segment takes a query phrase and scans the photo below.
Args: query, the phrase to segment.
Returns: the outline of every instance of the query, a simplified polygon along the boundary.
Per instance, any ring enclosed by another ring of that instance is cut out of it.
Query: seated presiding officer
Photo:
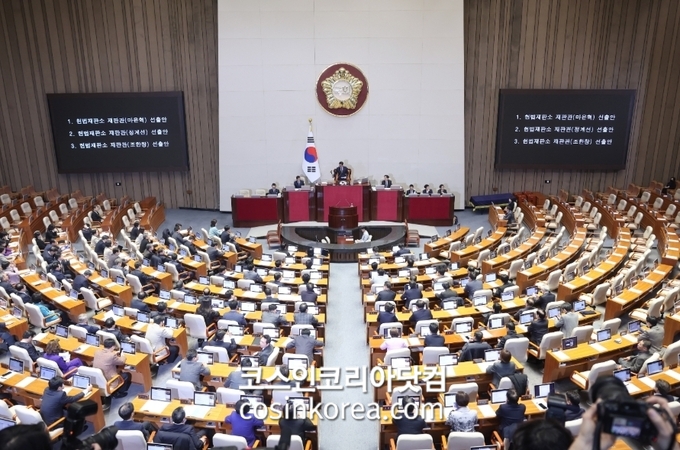
[[[361,230],[362,234],[360,238],[355,242],[370,242],[370,235],[368,231],[364,226]]]
[[[336,182],[339,181],[347,181],[349,178],[349,172],[348,168],[344,166],[344,162],[340,161],[338,167],[336,167],[333,171],[334,178]]]
[[[301,187],[305,185],[305,183],[303,179],[298,175],[298,177],[297,175],[293,184],[296,189],[300,189]]]
[[[408,195],[417,194],[417,190],[415,189],[413,184],[410,184],[408,189],[405,193],[405,195]]]
[[[423,194],[432,195],[433,191],[430,187],[429,189],[429,184],[425,184],[423,189],[421,193]]]
[[[381,185],[386,188],[391,188],[392,184],[392,182],[390,179],[389,175],[384,175],[384,179],[381,181]]]
[[[443,194],[447,194],[448,192],[445,188],[443,184],[440,184],[438,190],[437,189],[437,194],[441,195]]]
[[[268,194],[273,195],[277,195],[281,192],[280,191],[277,187],[276,183],[272,183],[271,187],[268,192]]]

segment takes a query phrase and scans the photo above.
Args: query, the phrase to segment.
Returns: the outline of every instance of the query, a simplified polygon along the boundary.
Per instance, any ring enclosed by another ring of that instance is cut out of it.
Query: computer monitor
[[[485,349],[484,361],[487,362],[494,362],[499,360],[502,349],[487,349],[486,351]]]
[[[638,320],[633,320],[628,322],[628,333],[632,333],[639,332],[641,329],[641,322]]]
[[[597,330],[597,342],[602,342],[610,339],[611,337],[611,331],[612,330],[608,329]]]
[[[394,258],[394,263],[396,264],[400,264],[405,262],[405,257],[401,256],[398,256]]]
[[[216,403],[216,393],[208,392],[204,392],[194,391],[194,405],[203,406],[214,407]]]
[[[228,289],[235,289],[236,287],[236,283],[232,280],[224,280],[223,284],[223,288]]]
[[[512,290],[508,291],[506,291],[502,292],[501,296],[501,300],[504,301],[509,301],[513,300],[515,296],[515,292]]]
[[[570,338],[566,338],[562,339],[562,350],[566,350],[571,349],[577,347],[577,337],[568,337]]]
[[[118,317],[122,317],[125,315],[124,312],[124,307],[119,306],[117,305],[113,305],[112,310],[113,314]]]
[[[450,264],[450,270],[458,270],[459,266],[457,262],[454,262]]]
[[[569,282],[573,280],[575,277],[575,275],[573,271],[565,274],[565,282]]]
[[[184,258],[184,257],[188,256],[188,255],[186,251],[186,250],[180,248],[179,253],[180,257]]]
[[[623,369],[615,370],[613,373],[614,376],[624,382],[627,382],[631,380],[631,372],[629,368],[625,368]]]
[[[295,253],[298,251],[298,247],[297,246],[289,245],[287,248],[287,252],[290,254]]]
[[[24,362],[21,360],[14,358],[10,357],[8,366],[10,371],[17,373],[23,373],[24,371]]]
[[[650,376],[659,373],[663,371],[663,360],[656,360],[658,361],[649,362],[647,366],[647,375]]]
[[[100,336],[93,334],[87,333],[86,336],[85,343],[89,345],[97,347],[100,346]]]
[[[419,256],[419,260],[421,261],[425,261],[429,260],[429,255],[426,253],[420,253]]]
[[[249,291],[255,293],[259,293],[263,292],[263,286],[258,284],[251,284],[249,287]]]
[[[470,333],[472,330],[472,323],[470,322],[459,322],[461,323],[456,323],[455,326],[454,330],[456,334],[461,334]]]
[[[284,304],[277,304],[276,307],[277,311],[282,315],[286,314],[287,312],[287,306]]]
[[[150,393],[150,400],[169,402],[172,400],[171,389],[168,388],[152,387]]]
[[[67,338],[68,336],[68,328],[65,326],[61,325],[57,325],[56,328],[55,333],[58,337]]]
[[[501,317],[496,317],[489,320],[488,327],[490,329],[497,329],[502,328],[505,326],[504,319]]]
[[[241,400],[247,401],[250,405],[252,409],[256,408],[258,404],[263,404],[264,402],[264,397],[261,395],[242,395],[241,394],[240,399]]]
[[[212,365],[214,362],[214,354],[210,352],[199,352],[201,351],[197,352],[197,360],[202,363],[208,365]]]
[[[23,317],[23,311],[17,306],[13,306],[12,313],[12,314],[15,318],[20,319]]]
[[[262,277],[267,276],[268,272],[266,269],[262,268],[258,268],[257,270],[256,268],[256,273]]]
[[[619,295],[622,293],[623,289],[623,285],[624,284],[620,283],[616,285],[614,291],[615,295]]]
[[[455,392],[446,392],[444,396],[444,407],[447,408],[456,408],[457,406],[456,401],[456,397],[457,393]]]
[[[179,322],[177,318],[171,317],[167,317],[165,321],[165,326],[170,328],[177,329],[179,326]]]
[[[199,276],[199,284],[204,285],[209,285],[209,278],[206,276]]]
[[[547,398],[550,394],[554,393],[554,383],[545,383],[539,384],[534,386],[534,398]]]
[[[125,284],[125,280],[124,278],[120,276],[116,276],[116,280],[115,280],[118,285],[124,286]]]
[[[262,334],[266,336],[268,336],[273,339],[278,339],[280,336],[280,329],[276,328],[263,328],[262,330]]]
[[[467,278],[465,278],[461,280],[461,287],[464,288],[465,288],[469,281],[469,279]]]
[[[400,328],[395,327],[393,328],[385,328],[383,331],[384,337],[386,338],[390,338],[391,336],[391,330],[394,329],[398,330],[398,337],[401,337],[402,335],[402,329]]]
[[[403,357],[393,357],[391,360],[390,366],[397,369],[402,368],[410,368],[411,363],[411,359],[408,355]]]
[[[39,378],[41,379],[48,380],[48,381],[55,377],[57,373],[55,369],[44,366],[40,366],[40,371]]]
[[[310,278],[310,280],[318,280],[322,279],[322,275],[321,273],[317,271],[312,271],[314,272],[309,272]]]
[[[69,297],[72,299],[77,300],[79,296],[79,294],[77,290],[71,289],[69,293]]]
[[[519,323],[522,325],[526,325],[532,322],[534,317],[534,313],[530,311],[529,312],[525,312],[521,313],[519,319]]]
[[[306,370],[308,367],[308,360],[305,358],[296,358],[290,357],[287,361],[287,363],[289,370],[302,369]]]
[[[506,403],[507,401],[507,393],[509,389],[494,389],[496,390],[491,390],[490,399],[491,397],[491,403],[493,404]]]
[[[526,295],[528,296],[532,296],[536,295],[538,291],[536,287],[535,286],[531,286],[526,288]]]
[[[485,281],[486,283],[490,283],[495,281],[497,277],[496,273],[489,273],[485,275]]]
[[[434,267],[427,267],[425,270],[425,274],[430,275],[432,275],[436,273],[436,268]]]
[[[256,304],[251,302],[244,302],[240,304],[241,311],[244,312],[251,312],[256,311]]]
[[[165,271],[165,266],[163,264],[159,264],[156,268],[156,270],[160,273],[164,273]]]
[[[270,254],[262,254],[260,258],[261,261],[266,262],[270,262],[273,260],[273,256]]]
[[[169,291],[165,290],[160,290],[159,293],[159,298],[166,301],[171,299],[171,295]]]
[[[134,355],[136,352],[136,348],[134,343],[132,342],[121,342],[121,348],[124,353]]]
[[[228,325],[227,327],[227,331],[233,336],[243,336],[245,332],[244,327],[237,325]]]
[[[72,379],[72,384],[73,386],[81,389],[85,389],[90,385],[90,381],[89,377],[75,374]]]
[[[290,279],[295,278],[295,271],[291,270],[283,270],[282,273],[282,277],[286,279]]]
[[[308,305],[307,312],[308,314],[317,315],[319,314],[319,307],[315,305]]]
[[[456,354],[441,354],[443,355],[439,355],[439,366],[445,367],[446,366],[453,366],[458,364],[458,355]]]
[[[473,297],[473,304],[475,307],[479,306],[483,306],[487,304],[487,297],[484,295],[480,295],[482,296],[477,296]]]
[[[145,323],[149,323],[150,321],[149,314],[145,312],[141,311],[138,311],[136,315],[136,319],[138,322]]]
[[[142,261],[142,265],[146,267],[147,267],[151,264],[150,263],[149,259],[143,258]]]
[[[584,300],[578,300],[573,302],[573,309],[575,312],[579,312],[585,310],[586,308],[586,304]]]
[[[559,307],[556,307],[548,309],[547,314],[549,319],[557,317],[560,313],[560,309]]]
[[[243,266],[240,264],[238,264],[234,266],[234,272],[238,273],[242,273],[243,271]]]
[[[224,300],[220,299],[216,299],[214,298],[212,299],[211,300],[211,307],[214,308],[221,309],[225,307]]]
[[[284,259],[284,263],[288,265],[291,265],[296,263],[295,257],[290,256],[285,258]]]
[[[187,294],[185,294],[184,298],[184,302],[188,304],[196,304],[196,299],[193,295]]]
[[[198,253],[196,256],[195,254],[193,258],[195,262],[200,262],[198,263],[202,262],[202,258],[200,254],[199,256]]]
[[[17,425],[15,424],[17,423],[13,420],[5,418],[0,418],[0,430],[2,430],[9,427]]]
[[[456,300],[443,300],[442,303],[442,309],[447,310],[452,310],[457,309],[458,303]]]
[[[292,292],[291,287],[287,286],[279,286],[278,289],[278,294],[281,295],[290,295]]]

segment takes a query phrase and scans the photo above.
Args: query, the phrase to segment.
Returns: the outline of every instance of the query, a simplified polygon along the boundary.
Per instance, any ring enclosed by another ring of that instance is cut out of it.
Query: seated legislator
[[[451,431],[456,432],[474,432],[477,421],[477,412],[469,409],[468,407],[469,401],[469,395],[464,392],[458,392],[456,395],[455,403],[457,407],[452,411],[450,412],[445,424],[446,425],[451,427]]]
[[[347,183],[351,181],[350,177],[350,173],[348,168],[344,166],[344,162],[340,161],[338,166],[332,172],[334,179],[335,183],[342,182],[347,182]]]
[[[384,281],[384,289],[379,292],[376,297],[376,301],[394,301],[396,297],[396,292],[392,290],[392,283],[389,281]]]
[[[68,396],[64,391],[64,382],[63,378],[56,376],[49,380],[47,388],[45,388],[41,401],[40,413],[44,421],[48,426],[52,424],[63,417],[65,405],[78,401],[91,392],[92,388],[90,384],[84,391],[72,396]]]
[[[126,402],[118,409],[118,415],[122,420],[114,422],[114,425],[120,430],[141,431],[147,441],[151,432],[157,431],[156,425],[151,422],[146,421],[144,422],[135,422],[132,418],[135,411],[134,406],[131,402]]]
[[[409,319],[411,326],[415,328],[417,322],[424,320],[432,320],[433,318],[431,311],[425,307],[426,303],[422,300],[416,300],[416,305],[417,309],[413,311]]]
[[[513,211],[507,207],[505,209],[505,213],[503,217],[503,218],[507,223],[507,225],[512,225],[516,224],[516,220]]]
[[[113,379],[118,374],[118,366],[125,366],[125,358],[121,356],[114,340],[112,339],[104,339],[103,348],[95,352],[92,366],[101,370],[107,381]],[[119,374],[123,380],[123,386],[113,394],[113,397],[118,398],[126,396],[132,381],[132,377],[130,373],[124,371]]]
[[[429,184],[425,184],[423,189],[421,192],[421,194],[432,195],[433,193],[433,191],[430,187],[429,189]]]
[[[389,175],[384,175],[384,179],[381,181],[381,185],[386,188],[391,188],[392,184],[392,182],[390,179]]]
[[[447,194],[448,192],[445,188],[443,184],[440,184],[438,190],[437,189],[437,194],[441,195],[443,194]]]
[[[269,195],[277,195],[281,192],[280,191],[277,187],[276,183],[272,183],[271,187],[268,192]]]
[[[302,188],[305,184],[304,180],[298,174],[298,177],[297,175],[293,184],[296,189],[298,189]]]
[[[512,321],[508,321],[506,324],[506,335],[499,338],[496,347],[497,348],[503,349],[507,341],[513,339],[519,338],[523,338],[524,336],[516,332],[516,324]]]
[[[201,377],[210,374],[210,370],[202,362],[197,360],[197,351],[193,349],[187,350],[186,358],[181,363],[180,370],[179,381],[186,381],[192,383],[197,391],[202,391],[202,386]]]
[[[546,313],[542,310],[535,310],[535,319],[529,325],[528,329],[529,337],[530,341],[537,345],[540,345],[542,339],[545,334],[547,334],[548,330],[549,323],[546,317]]]
[[[383,311],[379,311],[377,319],[378,325],[386,323],[398,322],[398,318],[394,313],[395,305],[392,303],[386,303]]]
[[[652,356],[650,352],[651,344],[650,340],[640,340],[637,344],[638,354],[620,358],[618,361],[618,369],[625,368],[630,369],[631,372],[637,374],[646,360]]]
[[[404,400],[403,414],[399,414],[393,421],[393,422],[397,429],[397,437],[403,435],[419,435],[423,433],[423,429],[427,427],[428,425],[418,412],[416,403],[408,396]]]
[[[407,195],[417,194],[417,190],[415,189],[413,184],[410,184],[408,189],[405,193],[405,195],[409,196]]]
[[[404,339],[400,337],[399,329],[395,328],[391,328],[389,332],[391,336],[383,342],[380,347],[381,350],[392,350],[404,348],[408,348],[408,342]]]
[[[493,375],[492,383],[496,386],[498,386],[500,382],[501,378],[510,376],[514,374],[517,370],[516,365],[511,361],[512,357],[511,353],[505,349],[500,352],[500,359],[492,364],[486,368],[486,373]]]
[[[426,336],[424,341],[425,347],[445,347],[445,338],[439,334],[439,323],[430,323],[428,327],[429,328],[430,334]]]
[[[168,432],[187,435],[191,439],[193,448],[189,450],[202,450],[204,443],[208,440],[205,430],[196,431],[193,425],[186,424],[186,414],[184,408],[180,406],[173,411],[171,416],[172,420],[172,424],[165,424],[160,427],[159,432]]]
[[[318,296],[314,290],[314,286],[312,283],[308,283],[304,286],[306,287],[300,293],[300,295],[301,301],[306,302],[311,302],[316,303]]]
[[[483,333],[480,331],[475,331],[473,337],[474,335],[474,340],[465,344],[462,349],[459,360],[461,362],[467,361],[471,361],[475,359],[484,359],[485,351],[492,348],[488,343],[482,341],[483,337]]]
[[[323,347],[324,343],[311,336],[311,330],[307,329],[302,329],[300,335],[292,336],[292,340],[286,346],[287,349],[291,349],[295,348],[297,354],[308,356],[307,357],[310,364],[314,361],[314,349],[318,347]]]
[[[224,420],[226,424],[231,424],[232,432],[230,433],[234,436],[239,436],[246,439],[247,445],[252,447],[257,439],[256,434],[257,429],[264,427],[264,421],[255,417],[255,416],[250,413],[250,405],[247,400],[239,400],[234,406],[234,410]]]
[[[60,354],[62,350],[59,343],[59,340],[55,339],[49,341],[45,349],[44,358],[48,359],[56,363],[61,371],[65,374],[72,369],[82,366],[82,361],[78,358],[70,358],[69,362],[67,363]],[[70,378],[70,375],[66,377],[66,378]]]
[[[149,340],[153,348],[154,352],[166,346],[168,347],[169,353],[168,362],[173,363],[177,358],[179,354],[179,347],[176,345],[167,344],[165,339],[172,339],[174,335],[172,328],[167,328],[163,325],[165,321],[162,316],[155,316],[147,326],[146,333],[144,337]]]
[[[317,318],[313,315],[307,312],[309,306],[305,303],[301,303],[298,308],[298,312],[294,313],[294,323],[299,325],[302,324],[312,325],[316,328],[319,324]]]
[[[499,424],[498,428],[502,437],[510,437],[519,423],[523,422],[527,406],[518,402],[520,396],[515,389],[510,389],[507,393],[507,403],[501,404],[496,412],[496,416],[499,420]]]

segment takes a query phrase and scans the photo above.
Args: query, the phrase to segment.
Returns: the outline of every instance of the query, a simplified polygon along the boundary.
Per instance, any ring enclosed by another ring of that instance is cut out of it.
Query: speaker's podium
[[[365,183],[349,185],[327,185],[323,184],[316,186],[316,221],[321,222],[328,222],[330,207],[339,206],[357,206],[358,223],[370,220],[370,184],[366,181]]]
[[[330,206],[329,209],[328,221],[329,227],[329,234],[333,242],[339,244],[352,243],[354,240],[353,236],[354,232],[358,227],[358,210],[357,206],[351,205],[349,206]]]

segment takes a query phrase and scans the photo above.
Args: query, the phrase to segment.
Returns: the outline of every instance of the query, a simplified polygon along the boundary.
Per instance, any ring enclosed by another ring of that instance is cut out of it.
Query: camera
[[[99,445],[102,450],[115,450],[118,445],[118,441],[116,437],[116,434],[118,430],[116,426],[110,426],[102,429],[100,432],[90,436],[81,441],[76,439],[69,442],[65,442],[62,446],[62,450],[90,450],[95,443]]]
[[[606,376],[598,379],[591,388],[590,393],[592,402],[600,401],[597,408],[597,420],[601,427],[600,432],[634,439],[643,444],[649,444],[658,436],[658,431],[647,415],[647,411],[651,406],[644,402],[634,400],[629,394],[623,382],[614,376]],[[658,413],[668,421],[672,422],[665,410],[658,408]]]

